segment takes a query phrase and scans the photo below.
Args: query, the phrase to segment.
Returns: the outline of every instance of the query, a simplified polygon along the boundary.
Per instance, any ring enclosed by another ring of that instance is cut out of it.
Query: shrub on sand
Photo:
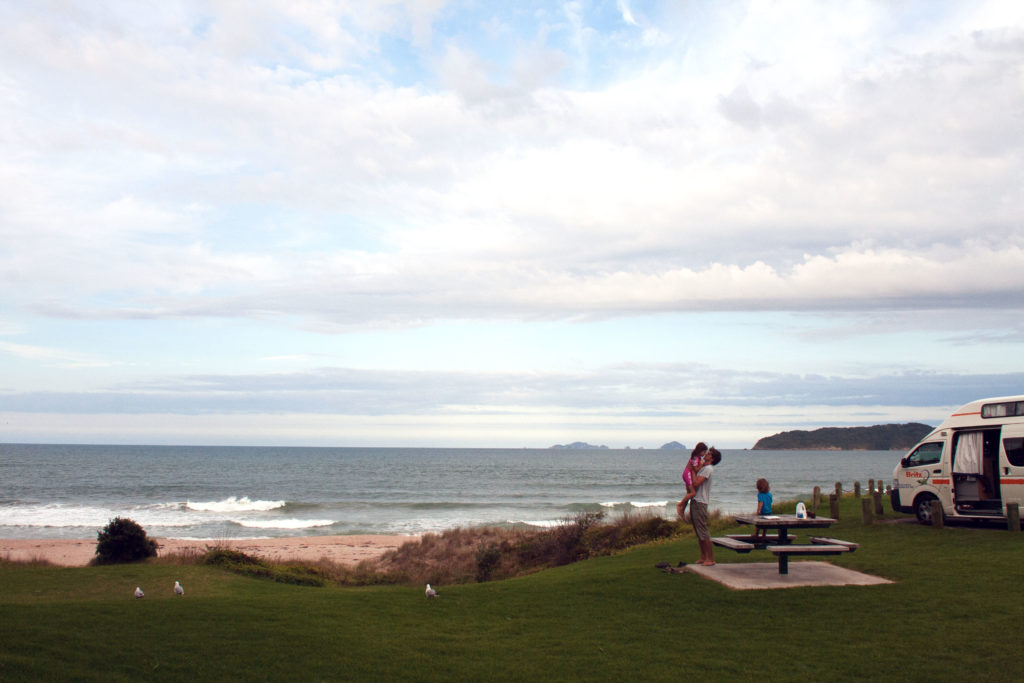
[[[157,545],[155,541],[148,538],[143,528],[131,519],[127,518],[116,517],[98,532],[96,551],[92,564],[108,564],[127,563],[140,561],[157,555]]]

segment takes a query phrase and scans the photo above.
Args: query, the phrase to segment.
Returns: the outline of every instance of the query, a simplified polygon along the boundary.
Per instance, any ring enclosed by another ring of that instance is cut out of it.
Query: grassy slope
[[[1004,680],[1024,677],[1019,647],[1024,610],[1018,599],[1024,562],[1024,535],[984,528],[933,529],[910,524],[860,525],[857,502],[848,500],[833,535],[863,544],[855,554],[834,558],[836,563],[896,580],[887,586],[802,588],[770,591],[733,591],[691,574],[665,574],[652,567],[658,561],[692,560],[697,553],[693,539],[666,542],[509,581],[441,587],[441,599],[426,601],[420,587],[305,588],[243,578],[207,566],[140,565],[73,569],[0,566],[0,679],[202,679],[473,678],[678,678],[727,679],[763,676],[775,680],[834,678],[954,679],[966,674]],[[756,555],[739,555],[719,549],[720,562],[764,561]],[[188,596],[177,600],[170,591],[176,578],[186,586]],[[148,597],[137,601],[129,597],[136,584],[144,587]]]

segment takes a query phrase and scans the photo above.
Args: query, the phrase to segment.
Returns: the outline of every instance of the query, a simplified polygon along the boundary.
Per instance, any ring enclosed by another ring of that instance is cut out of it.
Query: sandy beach
[[[376,557],[417,537],[404,535],[345,535],[259,539],[213,540],[203,541],[155,538],[159,545],[158,556],[190,550],[204,551],[207,546],[227,547],[270,560],[289,560],[314,561],[324,559],[343,564],[353,565],[365,559]],[[19,561],[41,559],[60,566],[86,566],[95,554],[96,539],[0,539],[0,558]]]

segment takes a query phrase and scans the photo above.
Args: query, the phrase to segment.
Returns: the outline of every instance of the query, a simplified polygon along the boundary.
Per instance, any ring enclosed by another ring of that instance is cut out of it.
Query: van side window
[[[921,445],[910,455],[906,459],[906,466],[911,467],[939,463],[944,445],[941,441],[936,443],[926,443]]]
[[[981,418],[994,418],[1018,416],[1024,416],[1024,402],[1020,401],[1008,402],[992,404],[986,404],[982,406],[981,413]]]
[[[1003,444],[1009,463],[1014,466],[1024,466],[1024,438],[1007,438],[1003,440]]]

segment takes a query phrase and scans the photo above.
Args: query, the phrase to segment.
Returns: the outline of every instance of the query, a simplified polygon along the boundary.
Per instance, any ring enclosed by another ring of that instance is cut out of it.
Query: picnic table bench
[[[831,544],[824,544],[801,545],[789,544],[768,546],[767,550],[778,556],[779,574],[788,574],[788,560],[790,555],[836,555],[850,552],[856,548],[847,545]]]
[[[756,548],[755,544],[735,538],[727,536],[725,537],[713,537],[711,540],[713,544],[728,548],[737,552],[744,553],[749,552]]]

